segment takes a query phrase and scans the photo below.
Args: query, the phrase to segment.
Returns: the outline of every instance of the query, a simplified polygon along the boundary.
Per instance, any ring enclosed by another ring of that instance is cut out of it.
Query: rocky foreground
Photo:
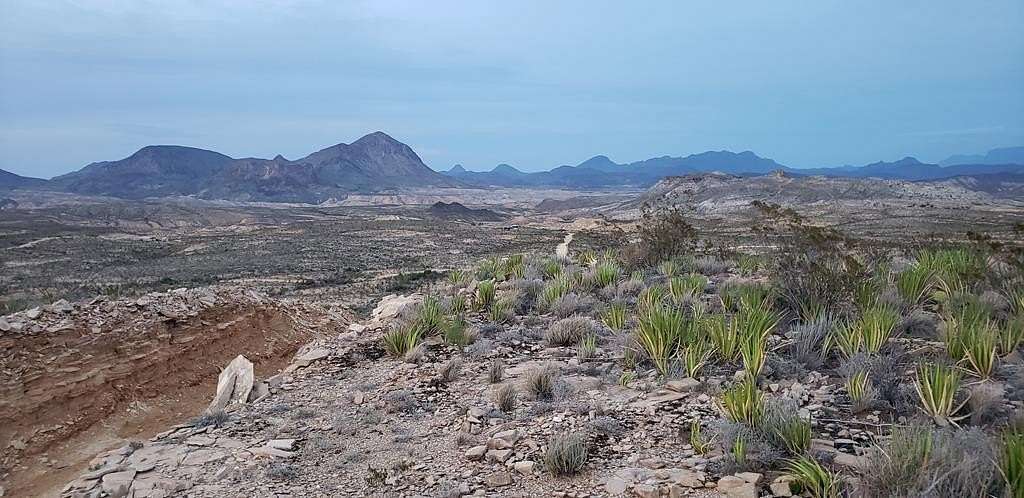
[[[223,415],[208,415],[174,427],[146,441],[134,441],[94,458],[88,471],[64,487],[63,496],[122,496],[145,497],[188,496],[602,496],[707,496],[754,497],[769,491],[775,496],[791,496],[786,479],[749,472],[713,478],[706,468],[722,454],[697,455],[681,432],[692,420],[718,416],[708,383],[687,377],[659,385],[645,380],[617,383],[608,379],[615,363],[611,359],[581,364],[570,347],[545,347],[538,339],[544,328],[542,322],[508,324],[502,332],[489,328],[453,362],[457,348],[429,339],[426,355],[417,364],[389,358],[381,348],[381,334],[396,315],[422,298],[414,296],[384,298],[367,324],[352,324],[348,332],[306,346],[284,372],[264,380],[269,391],[247,404],[233,403]],[[495,409],[494,362],[504,365],[501,384],[523,383],[537,368],[557,370],[555,397],[549,401],[521,399],[511,414]],[[544,469],[543,451],[554,435],[585,434],[591,445],[584,472],[571,477],[556,477]],[[827,421],[834,390],[822,375],[810,375],[805,383],[772,384],[771,390],[798,403],[808,415]],[[815,449],[832,454],[842,465],[859,466],[856,448],[867,440],[865,432],[834,427],[835,438],[814,440]]]

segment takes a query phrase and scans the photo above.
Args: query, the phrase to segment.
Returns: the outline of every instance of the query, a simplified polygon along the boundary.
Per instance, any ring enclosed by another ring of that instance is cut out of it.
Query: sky
[[[458,163],[477,171],[505,162],[530,172],[604,155],[619,163],[666,155],[678,156],[710,150],[750,150],[793,167],[856,165],[913,155],[924,161],[1024,144],[1024,4],[1021,0],[965,1],[786,0],[756,1],[298,1],[0,0],[0,168],[24,175],[50,178],[96,161],[121,159],[148,144],[176,144],[211,149],[236,157],[297,157],[380,129],[408,144],[435,170]]]

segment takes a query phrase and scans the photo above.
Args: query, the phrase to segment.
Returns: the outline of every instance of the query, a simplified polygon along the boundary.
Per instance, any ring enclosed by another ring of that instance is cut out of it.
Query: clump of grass
[[[635,334],[638,343],[645,351],[659,373],[663,376],[668,375],[671,358],[684,332],[684,315],[681,311],[662,305],[655,305],[640,314]]]
[[[495,299],[496,288],[494,279],[489,279],[478,282],[477,286],[475,300],[474,304],[476,309],[483,310],[489,309],[489,308]]]
[[[838,498],[843,495],[843,484],[840,475],[827,469],[811,457],[803,456],[790,461],[786,468],[787,473],[792,477],[802,492],[813,498]]]
[[[588,334],[581,338],[578,344],[576,353],[578,362],[582,365],[596,356],[597,349],[596,344],[596,336],[592,334]]]
[[[602,322],[610,329],[616,331],[620,331],[624,329],[627,318],[627,306],[623,303],[612,303],[604,310],[601,316]]]
[[[393,328],[385,333],[383,337],[384,347],[387,353],[394,357],[399,358],[405,357],[411,351],[418,346],[423,334],[422,330],[417,324]]]
[[[495,359],[490,362],[487,375],[489,383],[494,384],[498,383],[503,379],[504,375],[505,368],[503,363],[499,359]]]
[[[588,446],[585,438],[577,433],[568,435],[556,436],[550,441],[544,454],[544,462],[546,470],[556,476],[565,476],[577,474],[585,465],[588,457]]]
[[[825,343],[835,324],[828,317],[822,317],[817,320],[799,325],[792,329],[792,343],[789,348],[790,356],[806,368],[813,370],[819,368],[823,365],[826,353]]]
[[[548,329],[545,333],[544,338],[545,342],[550,346],[570,346],[579,343],[585,336],[593,334],[596,328],[593,320],[587,317],[575,316],[555,321]]]
[[[510,384],[503,384],[495,392],[495,404],[500,411],[507,414],[515,413],[514,412],[518,402],[518,392],[514,385]]]
[[[566,282],[559,279],[556,279],[547,283],[541,291],[538,300],[538,306],[543,310],[548,311],[563,297],[570,291]]]
[[[915,387],[921,400],[924,411],[940,426],[957,425],[956,422],[964,417],[958,417],[954,414],[959,411],[967,401],[965,400],[957,404],[956,396],[960,386],[961,374],[956,368],[938,364],[923,364],[918,367]]]
[[[737,258],[737,267],[741,275],[750,276],[757,272],[759,268],[763,265],[762,259],[756,255],[740,254]]]
[[[762,418],[764,407],[763,395],[752,378],[748,377],[723,393],[720,404],[728,419],[734,422],[743,423],[752,427],[758,425]]]
[[[457,316],[464,314],[466,312],[467,308],[466,298],[461,295],[455,295],[450,298],[447,308],[449,314]]]
[[[192,420],[191,425],[196,428],[209,427],[207,426],[219,427],[228,421],[230,417],[224,410],[215,410],[211,411],[205,411],[199,416]]]
[[[555,386],[558,376],[558,371],[552,366],[546,365],[544,366],[535,368],[528,372],[526,376],[526,389],[535,399],[544,401],[553,399],[554,396]]]

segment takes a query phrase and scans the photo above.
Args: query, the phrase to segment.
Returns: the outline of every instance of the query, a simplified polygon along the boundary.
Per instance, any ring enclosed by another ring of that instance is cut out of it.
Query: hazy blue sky
[[[409,144],[436,170],[460,163],[471,169],[488,169],[503,161],[531,171],[577,162],[599,153],[623,163],[659,155],[682,155],[712,149],[750,150],[795,167],[859,164],[911,155],[934,162],[954,153],[978,153],[994,147],[1024,144],[1024,1],[851,1],[847,0],[662,2],[384,1],[74,1],[0,0],[0,168],[44,178],[76,169],[91,161],[123,158],[146,144],[181,144],[217,150],[235,157],[284,155],[291,158],[380,129]]]

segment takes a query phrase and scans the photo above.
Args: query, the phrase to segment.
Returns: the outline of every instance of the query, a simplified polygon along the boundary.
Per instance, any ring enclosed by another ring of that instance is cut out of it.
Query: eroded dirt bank
[[[7,493],[19,496],[55,496],[68,477],[79,474],[97,452],[123,443],[125,439],[147,438],[169,426],[195,416],[209,403],[221,367],[241,353],[255,363],[258,376],[272,375],[291,359],[295,351],[321,329],[333,329],[347,321],[342,313],[333,314],[293,304],[285,304],[248,291],[232,289],[181,290],[152,294],[137,299],[112,301],[101,299],[75,304],[62,302],[0,318],[0,447],[4,448],[0,475]]]

